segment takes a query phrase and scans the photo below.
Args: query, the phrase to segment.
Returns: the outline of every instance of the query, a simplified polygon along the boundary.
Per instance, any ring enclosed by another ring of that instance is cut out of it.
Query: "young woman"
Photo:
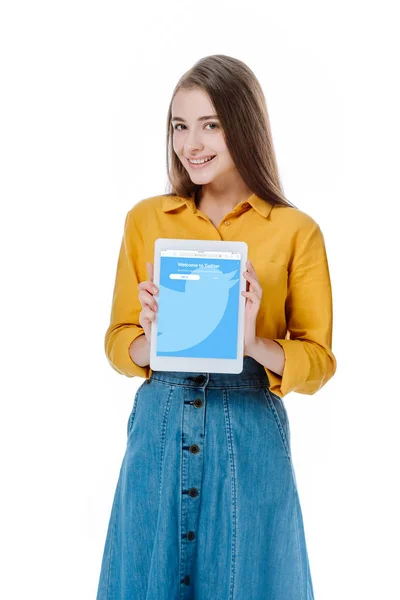
[[[292,459],[288,417],[282,398],[291,391],[313,395],[336,373],[336,359],[332,352],[332,292],[323,235],[316,221],[285,200],[279,178],[264,95],[254,74],[243,62],[222,54],[200,59],[178,82],[170,103],[167,120],[167,168],[170,185],[169,193],[141,200],[127,213],[117,269],[110,324],[105,337],[106,355],[113,369],[128,377],[141,376],[145,379],[137,391],[127,426],[127,444],[115,492],[102,561],[97,600],[310,600],[314,598],[299,496]],[[153,272],[154,243],[157,237],[246,241],[249,249],[246,278],[244,366],[240,374],[173,372],[153,372],[149,366],[150,329],[157,310]]]

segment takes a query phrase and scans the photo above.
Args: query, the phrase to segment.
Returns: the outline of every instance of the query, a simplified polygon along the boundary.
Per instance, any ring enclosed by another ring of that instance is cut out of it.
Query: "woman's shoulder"
[[[319,226],[315,219],[310,214],[295,207],[279,205],[275,205],[271,213],[271,220],[277,225],[285,227],[294,233],[300,230],[312,230],[318,228]]]
[[[160,194],[141,199],[136,202],[128,211],[127,218],[131,218],[137,222],[141,222],[143,220],[148,220],[152,212],[157,211],[155,212],[161,211],[167,199],[174,197],[169,194]]]

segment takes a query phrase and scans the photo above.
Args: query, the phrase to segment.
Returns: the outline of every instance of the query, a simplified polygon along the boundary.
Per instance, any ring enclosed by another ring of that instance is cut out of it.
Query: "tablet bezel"
[[[245,298],[241,292],[246,290],[246,280],[243,275],[248,257],[248,244],[243,241],[235,241],[165,238],[156,238],[154,246],[154,261],[153,282],[159,289],[160,281],[160,269],[161,249],[167,245],[170,249],[190,250],[236,252],[241,254],[240,271],[240,283],[239,296],[238,319],[237,358],[232,359],[165,356],[156,356],[156,344],[158,329],[158,311],[155,312],[155,318],[151,326],[150,359],[150,368],[154,371],[170,371],[204,373],[241,373],[243,369],[244,333]],[[153,296],[158,305],[159,293]]]

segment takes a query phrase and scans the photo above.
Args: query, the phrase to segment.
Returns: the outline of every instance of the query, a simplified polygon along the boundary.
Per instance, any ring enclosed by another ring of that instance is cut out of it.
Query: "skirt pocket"
[[[289,459],[291,459],[290,427],[286,409],[281,398],[270,391],[269,388],[263,388],[263,393],[266,401],[275,419],[276,424],[279,431],[284,448]]]
[[[136,413],[137,406],[141,390],[142,390],[143,386],[146,382],[145,380],[139,387],[136,392],[132,409],[129,416],[127,424],[127,437],[129,437],[134,421]]]

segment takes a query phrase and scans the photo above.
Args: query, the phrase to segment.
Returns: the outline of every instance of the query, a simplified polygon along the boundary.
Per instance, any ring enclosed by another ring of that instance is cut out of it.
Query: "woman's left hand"
[[[250,260],[247,260],[246,264],[247,270],[243,274],[247,282],[246,291],[241,291],[242,295],[246,297],[245,312],[244,353],[245,354],[253,348],[256,342],[256,319],[260,307],[263,291],[254,268]]]

